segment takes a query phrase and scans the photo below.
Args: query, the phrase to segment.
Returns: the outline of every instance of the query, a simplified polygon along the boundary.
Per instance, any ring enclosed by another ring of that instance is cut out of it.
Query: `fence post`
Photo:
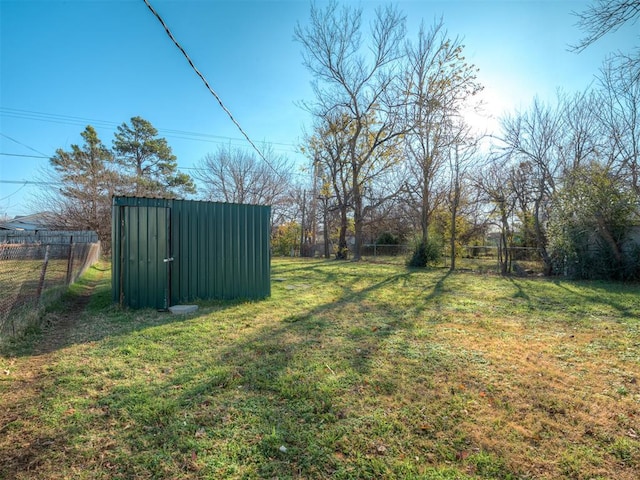
[[[48,244],[46,245],[44,261],[42,268],[38,285],[37,294],[36,294],[38,301],[40,301],[41,295],[43,290],[46,272],[48,264],[49,258],[50,245]]]
[[[73,235],[70,236],[69,251],[66,278],[66,285],[70,285],[72,276],[73,268]]]

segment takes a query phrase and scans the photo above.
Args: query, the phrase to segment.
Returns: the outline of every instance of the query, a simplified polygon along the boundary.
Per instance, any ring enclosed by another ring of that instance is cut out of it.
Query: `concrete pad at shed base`
[[[198,310],[198,306],[196,305],[177,305],[169,307],[169,311],[173,314],[185,314],[192,313]]]

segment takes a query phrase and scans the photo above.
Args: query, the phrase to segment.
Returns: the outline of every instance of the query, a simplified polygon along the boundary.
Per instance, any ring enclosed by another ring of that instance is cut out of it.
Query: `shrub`
[[[384,232],[378,237],[376,241],[376,245],[398,245],[400,242],[398,237],[389,232]]]
[[[428,264],[433,263],[440,259],[441,253],[441,247],[437,242],[431,241],[423,242],[425,241],[419,241],[416,245],[410,258],[407,263],[408,266],[413,267],[426,267]]]

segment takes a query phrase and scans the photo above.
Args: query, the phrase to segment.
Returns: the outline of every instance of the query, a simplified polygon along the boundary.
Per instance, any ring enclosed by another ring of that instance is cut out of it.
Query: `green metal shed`
[[[115,196],[112,205],[112,288],[113,301],[129,307],[166,309],[170,306],[199,299],[233,299],[237,298],[258,299],[270,296],[270,206],[264,206],[196,201]]]

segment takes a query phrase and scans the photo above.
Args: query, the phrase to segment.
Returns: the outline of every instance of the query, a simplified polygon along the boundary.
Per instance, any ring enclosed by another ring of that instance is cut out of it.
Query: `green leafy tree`
[[[123,174],[127,177],[129,185],[127,193],[138,196],[173,198],[195,193],[195,186],[190,176],[177,171],[177,163],[176,158],[166,140],[158,136],[158,131],[150,122],[137,116],[132,118],[130,125],[125,122],[117,128],[113,144],[117,162],[123,169]]]
[[[299,247],[299,242],[301,231],[301,225],[295,222],[288,222],[275,228],[272,234],[272,247],[274,255],[281,256],[293,256]]]
[[[55,155],[50,158],[50,164],[53,168],[56,182],[61,183],[62,187],[49,191],[47,201],[49,210],[54,209],[54,222],[61,228],[82,230],[87,229],[96,231],[103,245],[103,249],[109,251],[111,227],[111,196],[116,192],[119,177],[113,168],[113,154],[100,140],[95,129],[89,124],[81,134],[85,143],[81,146],[73,144],[70,151],[57,149]]]
[[[554,204],[554,214],[550,223],[550,243],[556,273],[567,274],[582,278],[606,278],[623,280],[637,278],[640,274],[639,246],[632,243],[630,237],[636,206],[634,193],[604,165],[593,162],[576,168],[565,179],[563,187],[556,196]]]

